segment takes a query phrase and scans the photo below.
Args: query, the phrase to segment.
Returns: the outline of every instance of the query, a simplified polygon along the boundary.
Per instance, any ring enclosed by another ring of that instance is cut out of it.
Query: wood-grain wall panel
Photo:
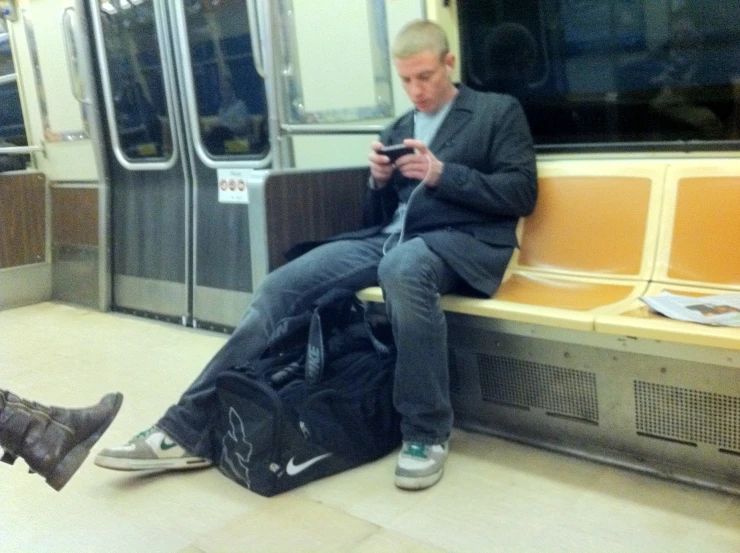
[[[45,261],[46,241],[45,237],[46,219],[45,177],[42,173],[27,173],[0,174],[0,268],[6,268]]]
[[[271,271],[287,262],[284,255],[291,247],[300,242],[324,239],[339,233],[360,228],[362,221],[362,204],[369,172],[367,168],[277,173],[269,176],[265,186],[265,196],[269,267]]]
[[[52,218],[52,242],[55,246],[62,245],[81,245],[98,246],[98,190],[93,188],[52,188],[51,192]]]

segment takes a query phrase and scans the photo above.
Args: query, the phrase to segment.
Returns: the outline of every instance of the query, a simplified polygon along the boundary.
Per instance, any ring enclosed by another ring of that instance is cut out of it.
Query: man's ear
[[[448,51],[444,58],[444,63],[447,71],[447,75],[450,77],[454,69],[455,63],[455,55]]]

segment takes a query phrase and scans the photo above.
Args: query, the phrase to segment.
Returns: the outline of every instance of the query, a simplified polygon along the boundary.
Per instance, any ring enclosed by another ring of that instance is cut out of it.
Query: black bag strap
[[[305,361],[305,378],[310,383],[316,383],[320,381],[324,371],[325,361],[326,357],[325,352],[325,346],[320,312],[318,308],[313,311],[308,334],[308,338]]]
[[[363,320],[366,331],[376,351],[382,356],[389,356],[392,352],[392,348],[388,345],[387,345],[377,337],[369,320],[367,305],[362,303],[363,311]]]
[[[393,346],[385,341],[374,332],[367,306],[360,301],[352,290],[337,287],[325,293],[314,302],[309,310],[282,319],[269,339],[267,348],[262,357],[272,366],[272,360],[279,359],[284,352],[291,352],[290,356],[284,359],[286,365],[283,370],[271,371],[266,376],[276,385],[285,383],[302,376],[310,384],[315,384],[322,380],[329,357],[327,346],[329,340],[337,329],[341,329],[350,338],[368,339],[377,353],[383,358],[393,354]],[[305,340],[304,359],[298,360],[292,352]]]
[[[326,340],[324,334],[327,325],[322,324],[322,315],[326,314],[325,306],[332,305],[334,300],[339,301],[336,306],[338,312],[332,313],[338,326],[349,321],[338,321],[340,315],[348,315],[353,308],[358,314],[357,319],[361,318],[362,325],[348,325],[344,328],[350,332],[357,332],[361,328],[362,337],[369,339],[377,353],[383,357],[390,355],[392,351],[392,347],[384,343],[375,333],[368,316],[367,306],[357,299],[352,291],[350,298],[339,289],[336,294],[332,296],[331,301],[323,302],[314,309],[309,327],[305,366],[305,377],[308,383],[315,384],[319,382],[324,375],[327,362]]]
[[[298,342],[305,343],[304,333],[308,332],[316,311],[322,312],[330,308],[338,309],[343,303],[352,301],[355,297],[354,292],[348,289],[337,288],[330,290],[321,296],[302,312],[285,317],[278,322],[274,330],[267,340],[267,348],[263,354],[267,354],[285,349],[286,345]]]

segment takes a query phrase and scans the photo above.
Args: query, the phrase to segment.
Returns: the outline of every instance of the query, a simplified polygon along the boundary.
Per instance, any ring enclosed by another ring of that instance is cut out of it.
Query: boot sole
[[[60,491],[77,471],[89,454],[91,449],[109,427],[119,412],[123,399],[123,395],[119,393],[105,395],[100,403],[110,403],[110,413],[96,431],[85,440],[70,450],[65,457],[63,457],[53,470],[51,474],[46,481],[53,489]]]

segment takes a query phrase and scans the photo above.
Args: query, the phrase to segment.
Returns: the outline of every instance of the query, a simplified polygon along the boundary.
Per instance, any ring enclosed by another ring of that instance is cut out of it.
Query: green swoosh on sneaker
[[[160,445],[161,450],[168,450],[179,445],[175,442],[166,443],[166,438],[162,438]]]

